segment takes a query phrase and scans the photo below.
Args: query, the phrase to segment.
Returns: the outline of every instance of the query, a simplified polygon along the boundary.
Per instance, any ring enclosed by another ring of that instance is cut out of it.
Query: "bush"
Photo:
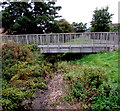
[[[23,48],[20,44],[13,42],[9,42],[5,44],[4,44],[2,48],[2,71],[4,75],[2,76],[6,79],[9,80],[11,77],[12,72],[13,74],[13,70],[9,70],[9,68],[16,64],[20,61],[27,61],[31,58],[32,54],[28,48],[24,47]]]
[[[119,101],[120,95],[119,96],[120,92],[120,91],[116,90],[109,90],[109,93],[106,93],[106,91],[103,87],[101,90],[103,90],[99,92],[101,92],[101,96],[96,95],[98,96],[95,97],[91,99],[93,99],[92,104],[91,106],[93,110],[104,110],[115,111],[119,111],[120,107],[120,105]]]
[[[66,79],[69,80],[69,83],[71,87],[71,94],[76,98],[79,100],[85,100],[84,103],[88,102],[86,103],[90,102],[91,97],[95,94],[99,94],[99,92],[97,90],[104,81],[107,81],[107,76],[105,75],[105,71],[100,68],[94,67],[87,67],[83,66],[85,67],[79,68],[80,73],[79,71],[79,74],[77,70],[77,74],[76,72],[71,72],[66,75]]]
[[[37,45],[35,44],[31,44],[33,45],[27,45],[27,46],[32,52],[36,51],[40,51]]]
[[[20,45],[20,44],[13,42],[9,42],[5,44],[4,44],[2,48],[2,52],[3,60],[9,59],[10,60],[13,62],[7,61],[7,63],[6,66],[7,65],[11,63],[12,66],[12,63],[16,63],[18,59],[20,61],[25,61],[30,58],[32,53],[31,52],[27,47],[23,46]],[[5,61],[2,62],[5,63],[6,63]]]
[[[20,102],[21,102],[23,98],[22,95],[19,95],[20,92],[18,92],[20,91],[14,88],[6,88],[8,89],[3,89],[2,96],[2,105],[3,109],[10,110],[11,110],[18,107]]]
[[[13,42],[9,42],[5,44],[4,43],[2,50],[3,57],[2,60],[3,65],[2,66],[2,71],[3,79],[2,83],[3,85],[2,90],[3,90],[2,94],[2,98],[1,103],[2,101],[3,110],[13,110],[19,107],[21,102],[25,99],[28,98],[32,97],[34,92],[40,89],[42,89],[46,88],[45,79],[44,68],[42,67],[45,62],[43,56],[40,52],[35,49],[35,51],[31,52],[31,50],[27,47],[29,46],[23,46],[17,43]],[[28,47],[32,47],[34,46],[30,46]]]
[[[113,89],[113,83],[110,82],[109,79],[110,78],[107,71],[106,71],[104,67],[93,66],[89,66],[85,64],[73,64],[73,62],[59,62],[58,67],[59,67],[59,71],[62,71],[64,74],[64,79],[67,83],[69,88],[67,88],[68,91],[66,92],[70,92],[65,96],[65,101],[66,99],[69,103],[72,99],[78,100],[76,101],[81,102],[82,105],[81,105],[83,109],[91,109],[96,111],[99,110],[108,110],[112,111],[116,110],[120,108],[120,106],[118,96],[120,99],[119,94],[120,92],[114,87]]]

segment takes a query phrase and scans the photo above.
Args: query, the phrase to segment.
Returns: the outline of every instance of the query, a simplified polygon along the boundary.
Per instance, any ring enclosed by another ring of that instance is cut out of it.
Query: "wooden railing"
[[[120,43],[120,38],[118,32],[87,32],[85,33],[59,33],[43,34],[34,34],[18,35],[0,35],[0,39],[1,38],[3,42],[12,41],[17,42],[23,44],[29,44],[46,45],[75,45],[79,44],[77,45],[86,44],[110,44],[114,45]]]

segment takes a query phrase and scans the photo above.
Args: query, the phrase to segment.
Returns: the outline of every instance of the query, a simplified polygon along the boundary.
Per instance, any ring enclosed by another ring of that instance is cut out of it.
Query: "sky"
[[[87,27],[90,27],[90,23],[92,20],[92,19],[94,12],[93,12],[96,8],[101,9],[103,7],[105,8],[107,5],[109,8],[108,12],[109,11],[112,14],[114,14],[111,20],[112,20],[112,23],[118,23],[118,3],[120,0],[57,0],[56,4],[57,6],[61,6],[63,8],[58,12],[62,17],[62,18],[66,19],[69,23],[75,22],[80,23],[80,22],[87,23]]]

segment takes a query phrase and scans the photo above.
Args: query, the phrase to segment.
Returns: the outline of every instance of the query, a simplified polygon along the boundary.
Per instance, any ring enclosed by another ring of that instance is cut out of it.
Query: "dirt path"
[[[29,109],[79,109],[80,105],[80,104],[70,106],[72,105],[70,105],[66,102],[64,100],[62,96],[66,93],[65,92],[63,88],[64,84],[65,85],[63,80],[63,76],[62,73],[56,73],[53,79],[49,81],[51,82],[48,83],[48,89],[46,90],[41,90],[36,92],[35,94],[35,98],[34,100],[30,102],[29,100],[28,104],[29,103],[31,108]]]

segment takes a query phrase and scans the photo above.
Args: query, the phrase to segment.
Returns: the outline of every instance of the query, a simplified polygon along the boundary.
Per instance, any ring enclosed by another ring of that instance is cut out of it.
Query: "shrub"
[[[13,42],[7,42],[9,43],[4,44],[2,48],[2,71],[4,75],[2,76],[6,79],[9,80],[11,78],[11,74],[15,71],[13,70],[10,69],[9,71],[9,68],[16,64],[20,61],[27,61],[31,58],[32,54],[28,48],[24,47],[17,43]]]
[[[32,52],[36,51],[40,51],[38,47],[38,45],[34,44],[30,45],[27,45],[27,46]]]
[[[67,74],[66,79],[69,80],[69,83],[71,87],[71,94],[76,98],[79,100],[85,100],[84,103],[86,103],[87,101],[87,103],[91,101],[91,99],[90,101],[91,97],[97,94],[98,94],[100,93],[96,90],[101,86],[99,85],[102,85],[104,81],[107,81],[107,76],[105,75],[105,71],[99,68],[95,67],[87,67],[83,66],[85,67],[79,68],[79,70],[80,72],[76,74],[76,72],[71,72]]]
[[[31,52],[30,50],[27,46],[23,46],[17,43],[13,42],[9,42],[5,44],[4,43],[2,50],[3,57],[2,60],[3,65],[2,66],[2,72],[3,78],[2,85],[3,83],[2,91],[3,89],[2,95],[2,99],[0,102],[2,102],[3,110],[13,110],[19,107],[21,102],[23,101],[23,99],[29,98],[33,96],[33,93],[37,90],[46,88],[45,80],[44,69],[41,65],[45,63],[43,56],[39,51],[35,51]],[[33,47],[34,46],[29,46],[29,47]]]
[[[2,96],[2,106],[5,111],[5,109],[8,110],[13,110],[13,109],[18,107],[20,102],[21,102],[23,98],[22,95],[19,95],[20,92],[18,92],[20,91],[14,88],[6,88],[8,89],[3,89]]]
[[[30,51],[27,47],[24,47],[17,43],[13,42],[9,42],[5,44],[4,44],[2,48],[2,52],[3,60],[8,59],[9,59],[12,60],[10,59],[14,60],[13,64],[14,63],[18,60],[21,61],[25,61],[29,58],[30,58],[32,53]],[[11,64],[10,63],[9,60],[7,63]]]
[[[117,88],[119,80],[118,75],[118,51],[114,51],[112,52],[107,52],[103,53],[93,54],[86,56],[79,60],[76,60],[68,62],[59,62],[58,65],[59,71],[62,71],[64,74],[64,79],[67,83],[69,88],[65,88],[67,89],[65,99],[69,102],[73,100],[71,99],[74,99],[81,103],[83,105],[81,105],[83,109],[88,109],[98,111],[98,110],[111,111],[119,111],[120,107],[120,101],[119,103],[120,95],[120,90]]]
[[[93,98],[92,99],[92,105],[91,106],[93,110],[104,110],[115,111],[119,111],[120,107],[120,105],[119,101],[120,95],[119,96],[120,92],[120,91],[116,90],[109,90],[109,93],[106,93],[106,91],[103,87],[101,90],[103,90],[99,92],[101,92],[101,96],[98,95]]]

